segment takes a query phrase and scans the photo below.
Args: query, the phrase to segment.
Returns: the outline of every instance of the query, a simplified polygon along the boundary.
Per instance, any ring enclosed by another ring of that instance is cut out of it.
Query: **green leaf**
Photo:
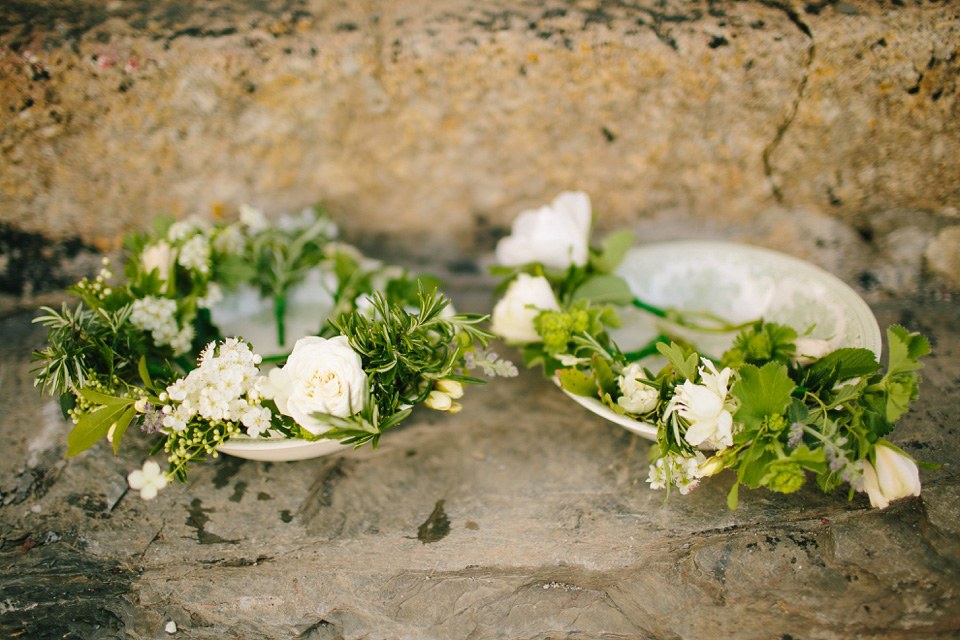
[[[623,259],[626,253],[635,242],[635,237],[632,231],[626,230],[621,230],[606,237],[601,246],[601,251],[599,255],[594,257],[591,261],[594,268],[601,273],[609,273],[613,272]]]
[[[656,344],[656,348],[661,354],[667,358],[677,374],[685,379],[696,380],[699,361],[697,353],[686,350],[675,342],[672,342],[668,345],[661,343]]]
[[[744,365],[739,369],[740,379],[729,392],[740,401],[740,407],[734,418],[749,430],[757,429],[767,417],[775,414],[784,415],[788,406],[791,402],[791,394],[796,385],[790,380],[786,366],[776,362],[769,362],[760,369],[753,365]]]
[[[107,433],[112,425],[117,422],[128,408],[129,404],[104,406],[81,417],[68,436],[67,456],[72,456],[89,449]]]
[[[604,304],[627,305],[633,301],[635,296],[623,278],[613,275],[598,275],[587,280],[574,291],[572,297],[572,301],[589,300],[591,304],[600,305]]]
[[[139,374],[144,384],[147,389],[153,389],[153,383],[151,377],[149,373],[145,356],[141,356],[138,366]]]
[[[129,406],[116,422],[116,426],[113,433],[112,442],[115,456],[118,452],[120,443],[130,423],[137,413],[135,408],[133,406]]]
[[[857,348],[843,348],[833,351],[809,367],[810,375],[821,376],[835,369],[836,375],[836,380],[841,381],[856,377],[869,375],[877,371],[880,367],[873,352],[867,349]]]
[[[889,350],[887,374],[889,376],[922,368],[922,364],[916,360],[921,357],[930,353],[930,345],[925,337],[915,332],[911,333],[901,326],[890,326],[887,331]]]
[[[756,488],[762,486],[762,482],[769,472],[771,463],[777,461],[777,455],[772,451],[766,448],[757,447],[755,450],[758,455],[753,460],[745,460],[740,468],[742,472],[740,479],[743,483],[752,488]]]
[[[563,389],[575,395],[587,397],[597,397],[597,384],[593,376],[575,368],[557,370],[556,375]]]
[[[133,402],[130,398],[121,398],[100,393],[89,389],[82,388],[77,391],[79,395],[92,404],[104,406],[125,406]]]
[[[737,509],[738,503],[738,495],[739,481],[736,481],[731,488],[728,494],[727,499],[727,503],[728,509],[733,510]]]
[[[617,382],[617,378],[613,373],[610,362],[598,355],[593,355],[591,365],[593,369],[600,395],[609,394],[614,395],[620,390]]]
[[[910,404],[918,397],[918,386],[914,375],[905,375],[901,373],[884,381],[887,393],[886,412],[886,418],[890,423],[894,422],[909,409]]]

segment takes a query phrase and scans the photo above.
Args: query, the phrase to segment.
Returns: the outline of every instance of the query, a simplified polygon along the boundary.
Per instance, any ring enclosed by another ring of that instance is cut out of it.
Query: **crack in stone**
[[[798,84],[795,98],[790,112],[778,128],[773,140],[763,149],[762,156],[765,176],[771,186],[774,197],[778,204],[783,204],[783,195],[782,190],[774,178],[771,157],[794,120],[796,116],[808,82],[810,70],[815,57],[816,43],[812,31],[793,7],[777,0],[761,0],[762,5],[783,11],[788,18],[810,41],[803,70],[803,76]]]

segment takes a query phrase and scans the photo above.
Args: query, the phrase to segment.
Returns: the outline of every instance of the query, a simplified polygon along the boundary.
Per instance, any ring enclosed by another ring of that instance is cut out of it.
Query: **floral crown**
[[[437,289],[438,279],[429,275],[412,276],[403,269],[366,258],[355,248],[337,240],[337,227],[325,213],[313,208],[271,226],[259,210],[242,206],[239,223],[208,225],[195,220],[159,222],[154,233],[134,235],[127,239],[124,278],[118,283],[107,259],[95,280],[84,279],[68,290],[82,300],[76,307],[43,308],[44,314],[34,320],[48,327],[48,346],[36,352],[36,385],[60,399],[65,413],[76,423],[68,437],[67,455],[76,455],[106,437],[116,451],[131,424],[158,437],[151,454],[165,453],[167,471],[151,460],[129,475],[129,484],[149,500],[174,477],[185,482],[190,462],[243,442],[291,441],[304,444],[326,439],[357,447],[369,442],[375,447],[384,431],[401,423],[417,404],[452,413],[459,411],[465,384],[484,382],[469,372],[480,368],[487,376],[516,376],[516,367],[485,349],[493,335],[479,326],[487,316],[457,313]],[[270,349],[264,356],[242,338],[222,336],[238,315],[256,318],[256,324],[275,327],[276,334],[257,341],[254,347]],[[304,335],[288,348],[289,324]]]
[[[650,487],[660,489],[676,487],[685,495],[704,478],[730,468],[737,476],[726,502],[732,510],[737,504],[740,484],[789,494],[803,486],[810,471],[825,493],[848,483],[851,492],[866,491],[873,506],[884,508],[894,499],[921,492],[917,464],[885,438],[918,395],[918,359],[931,351],[927,339],[895,325],[887,330],[889,352],[885,374],[873,351],[810,337],[811,327],[793,327],[757,319],[735,325],[706,309],[663,308],[637,298],[617,269],[635,242],[629,230],[612,233],[597,249],[590,245],[592,214],[588,195],[565,191],[546,207],[521,213],[513,223],[512,233],[497,244],[495,274],[503,276],[502,295],[492,313],[492,331],[522,349],[525,365],[538,366],[568,394],[630,428],[646,424],[656,444],[651,448]],[[628,312],[641,311],[656,320],[660,333],[642,348],[624,353],[610,336]],[[729,336],[725,352],[709,355],[697,347],[698,337],[719,334]],[[658,357],[662,365],[655,372],[648,368]]]

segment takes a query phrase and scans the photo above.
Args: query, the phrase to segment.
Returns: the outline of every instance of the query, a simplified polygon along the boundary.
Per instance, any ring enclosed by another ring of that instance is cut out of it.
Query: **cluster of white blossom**
[[[204,308],[208,309],[212,307],[223,299],[223,292],[221,287],[215,282],[211,282],[207,284],[207,290],[205,294],[197,299],[197,306],[200,308]]]
[[[711,473],[703,467],[708,462],[703,453],[697,451],[694,456],[683,456],[670,452],[667,456],[658,458],[655,463],[650,465],[649,476],[647,481],[652,489],[664,489],[669,482],[678,488],[684,496],[697,487],[702,477]]]
[[[180,249],[177,261],[180,265],[189,270],[194,270],[204,274],[208,273],[210,269],[211,248],[209,239],[203,234],[196,234],[186,241]]]
[[[236,338],[228,338],[218,347],[214,341],[207,345],[201,355],[198,367],[169,386],[161,399],[168,402],[162,409],[164,427],[174,431],[183,431],[194,416],[213,422],[230,422],[241,423],[249,436],[256,437],[269,429],[272,415],[269,409],[260,405],[262,384],[266,378],[259,375],[260,356],[253,353],[248,345]]]
[[[190,349],[194,333],[192,325],[188,325],[180,328],[176,318],[177,304],[175,300],[153,296],[147,296],[133,302],[130,322],[139,329],[150,332],[157,346],[170,345],[176,354],[184,353]]]

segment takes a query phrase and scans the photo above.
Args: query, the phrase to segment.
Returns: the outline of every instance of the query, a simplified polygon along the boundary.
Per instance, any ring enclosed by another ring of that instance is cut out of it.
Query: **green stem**
[[[711,313],[690,311],[684,312],[673,309],[664,309],[654,306],[635,298],[632,302],[633,306],[685,328],[707,333],[724,333],[741,330],[757,323],[761,319],[755,319],[738,324],[734,324],[723,318]],[[698,319],[709,321],[710,325],[698,323]]]
[[[284,295],[274,295],[274,312],[277,328],[277,339],[278,345],[283,346],[285,345],[285,323],[286,299]]]
[[[657,346],[659,343],[667,344],[671,343],[669,337],[661,333],[645,345],[645,346],[638,350],[627,352],[623,354],[628,362],[634,362],[659,353]]]

